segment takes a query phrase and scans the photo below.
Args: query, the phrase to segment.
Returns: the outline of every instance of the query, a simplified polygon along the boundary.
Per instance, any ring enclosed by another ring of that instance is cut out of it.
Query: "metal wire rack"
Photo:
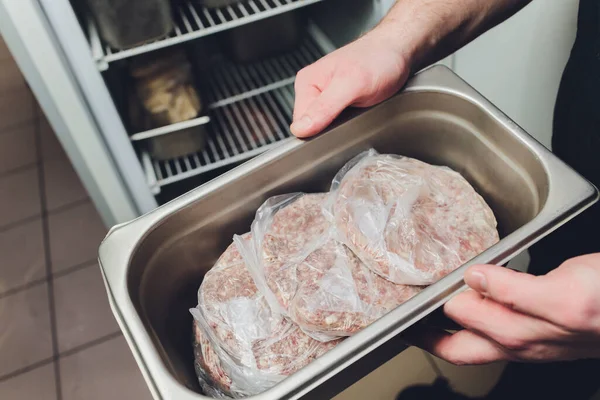
[[[155,193],[160,192],[160,187],[166,185],[228,165],[251,158],[277,145],[290,136],[289,125],[291,123],[294,99],[293,85],[286,86],[233,102],[211,110],[210,114],[209,137],[206,148],[201,152],[165,161],[153,160],[146,152],[142,152],[142,163],[145,168],[149,184]]]
[[[309,35],[295,51],[251,64],[240,65],[224,59],[216,63],[210,68],[206,79],[207,87],[205,91],[206,99],[210,109],[215,109],[292,84],[294,82],[297,71],[321,58],[326,53],[315,40],[313,35]],[[187,121],[133,134],[130,138],[133,141],[145,140],[157,136],[172,133],[183,129],[208,123],[210,118],[203,116],[193,120]]]
[[[158,134],[166,134],[191,126],[206,124],[209,136],[205,149],[201,152],[178,158],[164,161],[153,159],[150,154],[137,144],[149,186],[155,194],[160,193],[161,187],[229,165],[249,159],[278,145],[290,136],[289,128],[292,118],[294,99],[293,81],[298,70],[312,63],[336,48],[330,39],[312,22],[307,25],[307,34],[305,39],[295,51],[255,63],[240,65],[224,60],[219,61],[209,70],[205,95],[209,104],[207,116],[186,122],[139,133],[132,137],[132,141],[142,141]]]
[[[225,60],[214,65],[209,74],[207,95],[212,109],[288,85],[294,82],[296,73],[301,69],[313,63],[325,55],[325,52],[321,49],[312,36],[308,36],[300,46],[293,52],[251,64],[241,65]]]
[[[100,70],[108,69],[109,63],[191,40],[283,13],[318,2],[323,0],[246,0],[226,7],[214,9],[203,7],[193,0],[181,0],[174,8],[173,17],[175,26],[173,32],[166,38],[162,39],[130,49],[122,50],[116,50],[105,44],[101,39],[92,18],[87,19],[87,28],[92,54]]]

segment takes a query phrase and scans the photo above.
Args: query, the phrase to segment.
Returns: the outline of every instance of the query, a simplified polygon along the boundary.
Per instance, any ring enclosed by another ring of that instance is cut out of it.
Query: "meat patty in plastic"
[[[231,381],[229,394],[239,397],[260,393],[306,365],[314,359],[333,347],[336,343],[322,343],[313,339],[301,331],[297,325],[273,312],[262,294],[257,288],[235,244],[232,244],[223,254],[212,269],[205,276],[198,295],[199,303],[197,309],[193,309],[192,313],[202,328],[220,361],[222,369]],[[223,376],[220,371],[213,371],[211,375]]]
[[[259,210],[253,229],[253,248],[260,250],[257,265],[249,268],[257,269],[258,281],[262,280],[266,289],[271,291],[283,311],[306,332],[321,341],[354,334],[419,292],[421,288],[394,284],[369,270],[347,247],[333,239],[332,225],[323,213],[325,194],[296,194],[285,196],[278,196],[267,201]]]
[[[377,154],[372,151],[350,162],[335,178],[328,204],[340,240],[353,250],[370,269],[387,279],[400,284],[424,285],[433,283],[499,241],[494,214],[484,200],[460,174],[446,167],[433,166],[411,158]]]

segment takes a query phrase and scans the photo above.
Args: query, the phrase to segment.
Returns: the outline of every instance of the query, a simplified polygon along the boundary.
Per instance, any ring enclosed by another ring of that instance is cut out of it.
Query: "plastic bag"
[[[326,209],[336,229],[338,239],[348,246],[369,268],[386,279],[399,284],[426,285],[435,282],[499,241],[494,214],[482,198],[461,175],[446,167],[433,166],[411,158],[379,154],[373,149],[354,158],[338,173],[333,182]]]
[[[210,342],[197,322],[194,322],[193,327],[195,364],[195,368],[199,381],[203,393],[214,398],[231,398],[226,394],[230,391],[231,385],[231,379],[223,369],[219,358]]]
[[[320,341],[327,341],[354,334],[419,292],[422,288],[397,285],[373,273],[345,246],[333,238],[332,226],[322,212],[327,194],[293,194],[271,198],[260,207],[252,227],[252,238],[248,240],[235,239],[260,290],[266,293],[276,308],[295,322],[310,336]]]
[[[369,325],[421,291],[423,287],[399,285],[385,279],[374,273],[363,264],[346,246],[335,240],[330,240],[314,251],[300,263],[295,266],[298,282],[298,288],[289,306],[288,311],[291,319],[312,336],[320,340],[329,340],[341,336],[351,336]]]
[[[316,358],[335,346],[336,342],[324,344],[311,338],[301,331],[299,327],[271,309],[263,294],[258,290],[241,257],[234,243],[223,254],[212,269],[207,273],[199,290],[197,308],[190,310],[198,325],[220,362],[220,367],[225,374],[213,372],[210,376],[227,376],[229,380],[221,379],[219,383],[223,392],[234,397],[245,397],[263,392],[306,365]]]
[[[322,211],[323,202],[326,198],[326,194],[308,194],[296,193],[271,197],[258,209],[255,219],[252,224],[252,236],[245,241],[238,237],[234,238],[242,254],[255,281],[273,309],[287,316],[288,305],[297,289],[298,280],[294,266],[303,260],[315,249],[322,245],[327,239],[330,233],[331,224],[325,217]]]

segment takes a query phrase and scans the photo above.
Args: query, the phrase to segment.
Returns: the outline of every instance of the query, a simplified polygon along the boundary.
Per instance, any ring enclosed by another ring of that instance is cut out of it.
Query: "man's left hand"
[[[473,266],[465,272],[465,280],[470,289],[451,299],[443,308],[447,316],[465,328],[453,334],[445,331],[427,330],[418,335],[410,334],[412,343],[456,365],[481,364],[502,360],[534,362],[555,361],[600,357],[600,254],[592,254],[569,260],[548,274],[538,277],[493,265]]]

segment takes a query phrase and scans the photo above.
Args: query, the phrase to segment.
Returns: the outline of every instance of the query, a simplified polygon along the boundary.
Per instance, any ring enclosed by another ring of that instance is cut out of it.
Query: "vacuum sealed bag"
[[[334,239],[333,227],[322,212],[327,194],[293,194],[270,198],[259,209],[252,227],[252,238],[245,240],[235,238],[261,291],[266,293],[273,306],[301,327],[307,334],[320,341],[327,341],[354,334],[419,292],[422,288],[395,284],[370,271],[346,246]]]
[[[262,293],[256,287],[235,244],[232,244],[223,254],[212,269],[207,273],[199,290],[197,308],[191,310],[200,332],[200,344],[205,343],[201,351],[197,353],[197,363],[201,368],[200,381],[210,381],[218,391],[235,398],[245,397],[263,392],[306,365],[316,358],[335,346],[336,342],[322,343],[311,338],[299,329],[299,327],[272,310]]]
[[[325,211],[335,226],[337,238],[345,244],[373,271],[383,277],[398,284],[421,285],[432,284],[499,241],[494,214],[484,200],[460,174],[446,167],[433,166],[411,158],[380,154],[372,150],[358,156],[347,164],[334,179]]]

